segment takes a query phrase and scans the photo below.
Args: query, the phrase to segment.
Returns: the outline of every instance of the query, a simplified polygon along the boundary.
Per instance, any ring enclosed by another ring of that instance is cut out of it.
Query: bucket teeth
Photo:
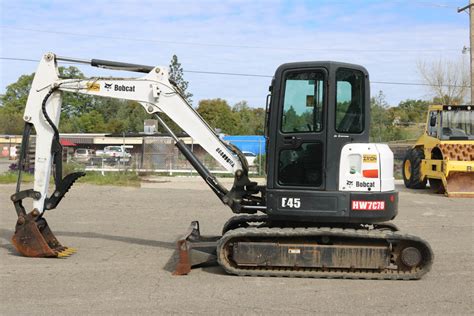
[[[77,252],[78,251],[74,248],[72,248],[64,247],[66,248],[59,253],[70,255],[71,255]]]
[[[65,248],[67,249],[57,253],[57,257],[59,258],[63,258],[71,256],[71,255],[77,251],[73,250],[69,250],[72,248]]]

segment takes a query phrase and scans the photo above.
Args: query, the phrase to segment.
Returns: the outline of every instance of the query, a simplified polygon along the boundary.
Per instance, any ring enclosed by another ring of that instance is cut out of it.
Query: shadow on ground
[[[54,234],[57,236],[77,237],[82,238],[101,239],[122,242],[132,244],[162,248],[175,250],[162,269],[171,273],[175,271],[175,267],[179,260],[179,254],[177,249],[176,242],[167,242],[155,240],[144,239],[132,237],[111,235],[93,232],[71,232],[59,231]],[[6,229],[0,228],[0,238],[6,240],[6,243],[0,244],[0,248],[6,249],[11,256],[20,256],[11,242],[11,238],[13,235],[14,231]],[[203,271],[214,274],[226,274],[220,267],[216,267],[217,263],[212,263],[210,264],[204,264],[198,267],[203,267]]]

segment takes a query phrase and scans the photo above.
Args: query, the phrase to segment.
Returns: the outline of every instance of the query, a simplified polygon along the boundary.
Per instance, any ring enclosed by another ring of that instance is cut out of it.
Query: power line
[[[192,73],[214,75],[239,76],[244,77],[253,77],[270,78],[274,77],[272,75],[256,74],[243,73],[223,72],[202,71],[196,70],[183,70],[183,72],[188,73]],[[397,85],[410,86],[432,86],[429,84],[424,83],[406,82],[401,82],[379,81],[372,81],[371,79],[370,83],[373,84]],[[0,60],[21,61],[25,61],[38,63],[38,60],[22,58],[0,57]],[[469,88],[469,86],[449,85],[439,85],[443,87],[460,88]],[[74,64],[76,63],[70,62],[65,62],[65,64]]]
[[[274,77],[270,75],[256,74],[251,74],[239,73],[219,72],[202,71],[190,70],[183,70],[183,72],[192,73],[207,74],[224,75],[237,76],[254,77],[258,77],[271,78]]]
[[[411,0],[408,4],[418,5],[435,7],[439,8],[450,9],[455,9],[456,7],[456,6],[445,3],[437,3],[430,1],[419,1],[421,0],[415,1]]]
[[[12,27],[1,25],[0,28],[13,30],[42,33],[73,36],[101,38],[120,40],[144,42],[150,42],[167,44],[188,45],[193,46],[216,47],[251,49],[280,50],[289,50],[294,51],[294,48],[274,47],[247,45],[236,45],[226,44],[208,43],[196,42],[174,41],[158,40],[142,38],[115,36],[110,36],[94,34],[88,34],[60,31],[44,30],[25,28]],[[456,52],[460,49],[442,48],[444,49],[365,49],[343,48],[330,48],[326,47],[316,48],[310,48],[298,47],[298,51],[319,51],[360,52],[379,53],[383,52],[388,53],[411,52],[444,52],[451,51]]]
[[[40,61],[38,60],[30,59],[20,58],[16,58],[4,57],[0,57],[0,59],[4,60],[21,61],[38,62]]]

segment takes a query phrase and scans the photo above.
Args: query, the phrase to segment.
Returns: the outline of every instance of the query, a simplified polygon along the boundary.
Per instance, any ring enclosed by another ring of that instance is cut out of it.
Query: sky
[[[94,58],[150,65],[168,66],[175,53],[185,70],[184,77],[189,83],[188,91],[194,94],[193,103],[196,107],[200,99],[223,98],[231,105],[243,100],[253,107],[264,107],[269,84],[276,68],[285,62],[329,60],[360,64],[367,68],[370,74],[372,96],[382,90],[389,104],[393,106],[406,99],[430,99],[429,90],[424,86],[386,84],[382,82],[407,83],[421,83],[416,64],[421,61],[431,62],[441,60],[469,60],[469,55],[462,54],[463,46],[469,46],[469,14],[457,12],[457,8],[467,4],[469,0],[307,0],[280,1],[276,0],[223,0],[175,1],[144,0],[84,1],[52,0],[22,1],[0,0],[0,94],[21,75],[34,73],[38,62],[12,60],[8,58],[39,60],[44,53],[53,52],[58,55],[86,59]],[[79,67],[86,76],[141,76],[132,73],[105,71],[83,65]],[[261,76],[237,76],[199,73],[199,72],[248,74]]]

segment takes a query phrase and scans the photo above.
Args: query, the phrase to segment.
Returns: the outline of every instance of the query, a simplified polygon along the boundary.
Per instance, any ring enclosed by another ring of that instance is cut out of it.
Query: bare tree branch
[[[440,59],[432,62],[421,61],[417,61],[417,69],[422,81],[429,85],[429,92],[435,102],[438,102],[446,104],[460,104],[464,102],[465,98],[469,91],[470,81],[468,65],[463,58],[456,61]]]

